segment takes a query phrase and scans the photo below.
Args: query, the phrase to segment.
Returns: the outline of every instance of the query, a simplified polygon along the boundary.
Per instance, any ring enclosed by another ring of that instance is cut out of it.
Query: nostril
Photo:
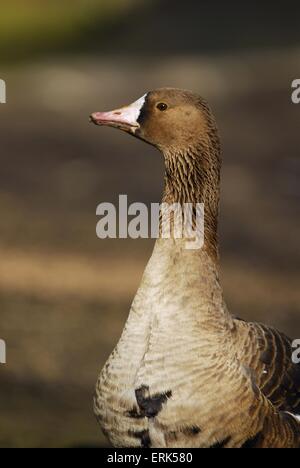
[[[118,112],[114,112],[114,115],[119,115],[120,116],[122,114],[119,110]]]

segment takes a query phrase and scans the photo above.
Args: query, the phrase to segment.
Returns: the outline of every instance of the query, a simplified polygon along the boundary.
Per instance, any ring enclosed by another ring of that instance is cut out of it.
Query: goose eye
[[[168,108],[167,104],[163,103],[159,103],[157,106],[157,110],[158,109],[161,111],[166,111]]]

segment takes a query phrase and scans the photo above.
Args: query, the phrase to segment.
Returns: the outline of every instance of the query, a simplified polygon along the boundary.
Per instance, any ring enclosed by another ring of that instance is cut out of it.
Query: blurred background
[[[0,367],[0,447],[101,447],[106,443],[93,417],[92,396],[97,376],[119,337],[154,241],[101,241],[96,238],[96,206],[102,201],[117,202],[119,194],[128,194],[129,200],[147,203],[160,201],[163,170],[162,158],[156,150],[134,139],[110,129],[98,129],[89,124],[88,117],[92,111],[111,109],[133,101],[151,89],[163,86],[188,88],[200,93],[210,101],[218,120],[223,142],[222,212],[220,230],[222,257],[222,275],[226,298],[232,313],[247,319],[268,322],[296,338],[300,337],[299,239],[300,107],[291,103],[291,81],[300,77],[300,3],[295,1],[260,2],[229,0],[222,2],[181,0],[2,0],[0,10],[0,78],[7,82],[7,105],[0,105],[1,172],[0,176],[0,337],[7,342],[8,364]]]

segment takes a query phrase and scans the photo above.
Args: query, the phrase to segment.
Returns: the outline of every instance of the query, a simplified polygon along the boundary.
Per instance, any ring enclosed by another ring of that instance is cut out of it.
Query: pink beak
[[[138,120],[143,106],[145,102],[145,96],[129,106],[123,108],[108,112],[96,112],[92,114],[90,118],[92,122],[99,126],[104,125],[119,128],[125,130],[135,130],[140,127]]]

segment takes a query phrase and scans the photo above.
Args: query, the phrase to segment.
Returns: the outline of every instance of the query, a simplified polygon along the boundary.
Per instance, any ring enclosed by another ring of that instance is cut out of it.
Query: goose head
[[[216,133],[216,127],[214,119],[206,102],[197,95],[189,91],[171,88],[164,88],[149,92],[132,104],[109,112],[96,112],[91,115],[91,121],[97,125],[113,127],[124,131],[156,147],[165,154],[171,151],[175,152],[184,151],[189,148],[196,147],[201,143],[205,146],[210,144],[209,139],[212,133]]]
[[[217,232],[219,205],[221,157],[220,142],[216,122],[208,104],[199,96],[193,92],[171,88],[162,88],[148,93],[132,104],[109,112],[96,112],[91,115],[91,121],[97,125],[113,127],[124,131],[158,148],[163,153],[165,164],[165,185],[163,201],[169,204],[178,203],[203,203],[205,207],[205,217],[206,221],[205,234],[205,245],[214,258],[218,258]]]

